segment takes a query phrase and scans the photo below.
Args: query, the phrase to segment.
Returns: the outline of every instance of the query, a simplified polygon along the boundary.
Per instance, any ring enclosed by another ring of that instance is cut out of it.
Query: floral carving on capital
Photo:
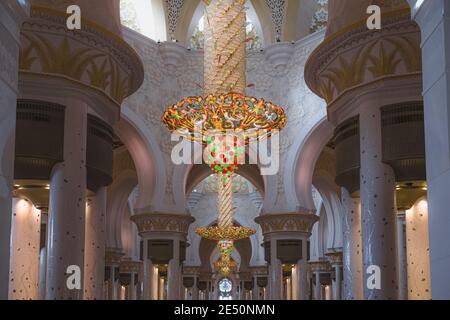
[[[134,215],[131,218],[138,228],[139,233],[142,234],[148,232],[170,232],[181,233],[186,235],[188,233],[189,225],[193,223],[195,220],[192,216],[188,215],[179,214],[163,213],[155,212],[153,213],[145,213]]]
[[[82,24],[81,30],[72,31],[67,29],[65,15],[58,11],[32,5],[30,18],[25,21],[21,30],[21,45],[19,67],[21,73],[28,73],[46,76],[61,76],[99,91],[103,93],[120,106],[125,98],[135,92],[141,85],[144,75],[142,64],[138,56],[125,41],[91,22]]]
[[[110,266],[119,266],[122,259],[125,254],[124,253],[121,248],[106,248],[105,251],[105,265]]]
[[[400,77],[408,75],[421,73],[422,63],[420,43],[420,31],[415,22],[411,21],[409,10],[401,10],[383,18],[383,28],[376,33],[366,27],[365,21],[341,31],[336,35],[331,35],[313,52],[305,70],[307,82],[314,92],[325,99],[329,105],[354,88],[372,83],[378,79],[386,77]]]
[[[309,213],[276,213],[274,214],[265,214],[258,217],[255,220],[261,227],[264,235],[271,233],[284,232],[300,232],[308,234],[311,234],[313,226],[319,219],[315,214]]]
[[[332,270],[332,268],[328,260],[320,260],[318,261],[314,261],[308,262],[308,265],[312,273],[313,272],[324,272],[324,273],[333,271]]]
[[[133,273],[137,274],[141,273],[143,268],[143,264],[142,261],[125,260],[125,259],[120,262],[120,273],[124,273],[126,274]]]

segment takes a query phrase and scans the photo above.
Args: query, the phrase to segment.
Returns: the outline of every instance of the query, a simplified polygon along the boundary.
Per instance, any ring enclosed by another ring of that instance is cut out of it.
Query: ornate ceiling
[[[325,27],[328,19],[328,0],[248,0],[246,5],[249,17],[254,25],[256,34],[263,39],[260,41],[267,45],[279,41],[295,41],[309,34]],[[176,40],[188,46],[196,26],[202,15],[203,5],[201,0],[151,0],[125,0],[120,0],[122,15],[122,23],[128,27],[142,33],[156,41]],[[148,20],[149,14],[154,16],[153,23]],[[165,22],[156,18],[161,15],[165,17]]]

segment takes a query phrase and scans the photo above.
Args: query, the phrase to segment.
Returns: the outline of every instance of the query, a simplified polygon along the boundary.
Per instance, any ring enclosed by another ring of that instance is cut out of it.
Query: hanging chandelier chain
[[[246,18],[244,2],[240,0],[211,0],[208,5],[206,12],[205,39],[205,94],[210,95],[225,94],[232,91],[241,94],[245,93],[246,80],[245,69],[246,37],[245,24]]]
[[[233,224],[233,214],[234,216],[233,207],[233,189],[232,176],[228,177],[230,178],[226,178],[226,182],[224,182],[222,178],[218,176],[218,223],[219,227],[224,228],[231,227]]]

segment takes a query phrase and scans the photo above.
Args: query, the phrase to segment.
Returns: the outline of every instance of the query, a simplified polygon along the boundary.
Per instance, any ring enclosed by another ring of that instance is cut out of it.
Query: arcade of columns
[[[111,182],[113,124],[117,122],[122,100],[137,90],[143,77],[142,66],[137,56],[121,38],[119,31],[106,23],[88,24],[79,31],[67,31],[61,8],[25,7],[14,0],[1,1],[0,86],[1,94],[0,127],[0,147],[2,155],[0,170],[0,210],[12,215],[0,215],[0,299],[215,299],[216,289],[210,275],[200,274],[197,268],[183,266],[190,216],[163,212],[141,212],[132,217],[141,238],[140,261],[127,260],[120,248],[105,248],[106,188]],[[427,156],[425,177],[425,155],[450,155],[449,117],[442,117],[450,108],[447,95],[448,57],[444,44],[449,30],[450,1],[424,1],[420,7],[410,0],[415,23],[410,20],[410,8],[387,8],[382,30],[375,35],[358,23],[348,27],[333,26],[333,15],[325,41],[312,55],[305,72],[309,87],[328,102],[329,119],[334,126],[338,177],[344,209],[344,238],[342,250],[328,251],[326,260],[309,261],[308,246],[312,228],[319,218],[311,213],[264,213],[257,220],[263,230],[265,255],[268,267],[254,268],[251,274],[241,275],[238,299],[408,299],[450,298],[449,287],[450,246],[448,240],[447,197],[450,157]],[[69,290],[66,285],[68,265],[80,266],[83,290]],[[371,289],[365,285],[369,276],[365,271],[372,265],[380,266],[383,275],[381,289]],[[93,151],[102,150],[103,157],[92,157]],[[407,242],[421,243],[410,251]],[[401,61],[395,61],[395,54],[403,55]],[[106,9],[108,0],[98,0]],[[341,1],[344,9],[352,1]],[[105,81],[106,74],[111,74],[111,81]],[[425,59],[420,60],[420,46]]]

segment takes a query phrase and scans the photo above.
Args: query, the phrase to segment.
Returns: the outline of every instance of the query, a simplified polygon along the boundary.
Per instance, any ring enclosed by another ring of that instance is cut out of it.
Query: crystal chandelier
[[[196,233],[206,239],[217,241],[220,257],[214,266],[224,276],[228,276],[237,265],[231,257],[235,241],[243,239],[255,234],[256,230],[233,225],[233,176],[238,168],[239,160],[245,153],[245,146],[270,137],[274,131],[282,130],[286,124],[286,116],[283,108],[261,99],[245,96],[246,80],[246,29],[245,0],[205,0],[205,28],[204,63],[205,97],[188,97],[167,109],[161,119],[171,132],[175,132],[193,142],[202,143],[208,156],[208,163],[218,178],[218,222],[217,226],[196,229]]]

